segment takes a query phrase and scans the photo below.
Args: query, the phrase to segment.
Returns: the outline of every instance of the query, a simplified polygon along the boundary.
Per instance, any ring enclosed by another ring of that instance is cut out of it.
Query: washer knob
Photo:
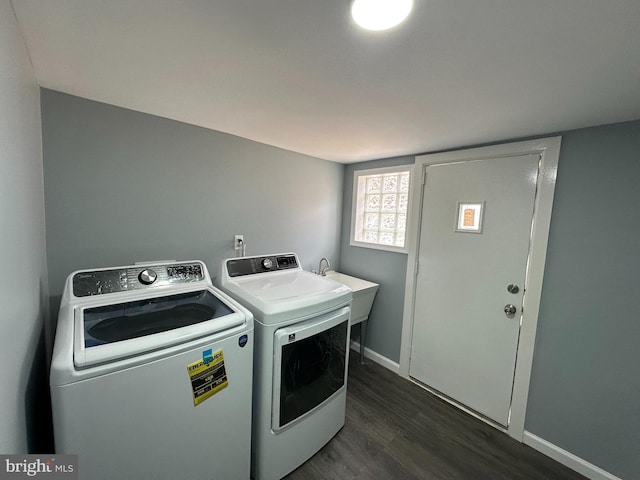
[[[272,268],[273,264],[272,260],[269,258],[264,258],[261,263],[262,267],[268,270]]]
[[[143,284],[145,285],[149,285],[155,282],[157,278],[157,274],[154,270],[150,269],[146,269],[142,271],[141,271],[139,275],[138,276],[139,281]]]

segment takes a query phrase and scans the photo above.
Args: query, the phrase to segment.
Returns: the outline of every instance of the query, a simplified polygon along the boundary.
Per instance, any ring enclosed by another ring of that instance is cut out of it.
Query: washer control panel
[[[136,290],[201,281],[205,279],[203,263],[183,263],[185,264],[153,265],[144,265],[107,270],[85,271],[76,273],[73,277],[73,294],[77,297],[81,297]]]
[[[229,277],[237,277],[247,275],[258,274],[283,270],[296,269],[300,269],[298,260],[296,254],[285,254],[281,255],[274,255],[250,257],[246,257],[227,260],[226,265],[227,272]]]

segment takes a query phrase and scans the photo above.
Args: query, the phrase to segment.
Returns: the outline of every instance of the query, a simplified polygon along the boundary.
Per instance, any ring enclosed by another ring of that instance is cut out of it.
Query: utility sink
[[[353,298],[351,308],[351,325],[356,324],[368,319],[373,302],[379,286],[379,284],[368,281],[355,277],[329,270],[326,273],[326,277],[330,279],[348,286],[353,292]]]
[[[332,280],[347,286],[352,290],[353,297],[351,307],[351,316],[350,325],[360,324],[360,362],[363,364],[366,335],[366,320],[368,319],[379,284],[334,271],[328,270],[326,273],[326,277]]]

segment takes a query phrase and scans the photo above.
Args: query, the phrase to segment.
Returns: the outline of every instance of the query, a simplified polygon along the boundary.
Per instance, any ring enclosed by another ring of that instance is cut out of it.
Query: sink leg
[[[366,331],[366,326],[367,320],[360,322],[360,363],[361,365],[366,363],[365,360],[365,353]]]

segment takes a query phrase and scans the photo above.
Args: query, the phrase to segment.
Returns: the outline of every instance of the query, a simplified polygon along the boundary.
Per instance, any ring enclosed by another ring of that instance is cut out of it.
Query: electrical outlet
[[[236,234],[234,237],[234,249],[237,250],[241,250],[244,243],[244,237],[245,236]]]

